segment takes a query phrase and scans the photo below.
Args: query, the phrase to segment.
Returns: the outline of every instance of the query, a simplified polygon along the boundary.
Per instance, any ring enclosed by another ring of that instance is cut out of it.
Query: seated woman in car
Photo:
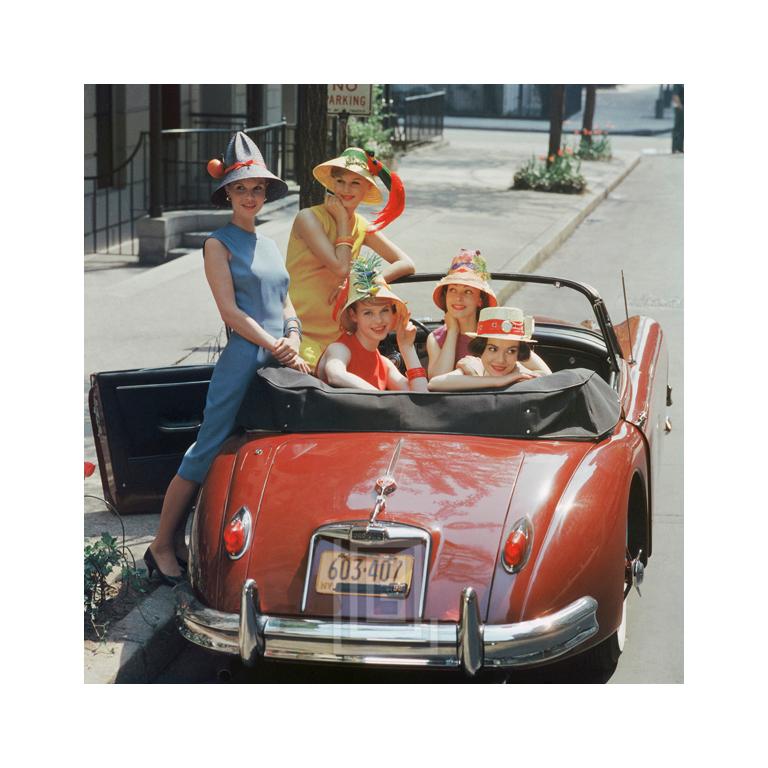
[[[415,347],[416,328],[409,320],[409,313],[404,302],[393,293],[381,276],[381,259],[374,253],[353,260],[349,276],[334,309],[334,318],[338,318],[343,332],[324,352],[318,363],[316,374],[322,380],[334,387],[352,387],[371,390],[398,390],[427,391],[426,371],[421,365]],[[392,330],[396,331],[398,348],[407,368],[407,374],[403,375],[392,362],[378,351],[379,344]]]
[[[549,367],[536,355],[536,368],[529,367],[525,364],[531,360],[534,322],[532,316],[525,316],[521,309],[512,307],[485,307],[480,312],[476,332],[466,333],[472,340],[469,345],[470,356],[460,359],[455,370],[433,377],[429,382],[429,391],[457,391],[503,387],[551,373]]]

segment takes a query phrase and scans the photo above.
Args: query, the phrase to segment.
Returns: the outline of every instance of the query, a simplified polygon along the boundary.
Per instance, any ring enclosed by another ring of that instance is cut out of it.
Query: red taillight
[[[507,570],[514,572],[518,571],[526,562],[529,550],[531,536],[529,524],[526,520],[521,520],[514,527],[508,536],[503,549],[502,556],[503,563]]]
[[[91,462],[85,461],[84,464],[84,476],[89,477],[93,474],[97,466]]]
[[[225,527],[223,533],[224,546],[229,558],[235,560],[240,558],[245,552],[250,542],[251,524],[251,518],[249,510],[245,507],[241,507]]]
[[[225,529],[224,534],[224,541],[227,552],[231,555],[236,555],[243,549],[246,539],[245,527],[241,519],[233,519]]]

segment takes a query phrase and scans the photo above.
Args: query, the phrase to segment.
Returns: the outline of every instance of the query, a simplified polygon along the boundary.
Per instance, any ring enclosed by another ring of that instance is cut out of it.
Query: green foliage
[[[564,146],[556,156],[551,156],[548,164],[545,158],[536,159],[532,157],[530,161],[517,172],[514,177],[513,189],[576,194],[583,192],[586,187],[586,179],[580,172],[581,161],[576,157],[571,149]]]
[[[374,151],[376,158],[392,158],[394,151],[391,141],[393,129],[383,127],[384,120],[388,115],[387,107],[383,97],[383,89],[381,85],[374,85],[373,90],[371,115],[367,117],[350,117],[347,128],[348,145]]]
[[[578,132],[581,136],[580,142],[578,147],[575,151],[575,155],[582,160],[610,160],[612,156],[611,143],[606,133],[600,130],[596,130],[585,136],[582,132]]]
[[[120,588],[109,582],[115,568],[120,567],[119,581],[128,589],[144,591],[144,575],[127,563],[123,548],[117,546],[117,539],[104,531],[100,539],[92,544],[86,544],[84,550],[84,610],[97,634],[103,638],[108,622],[99,622],[99,613],[109,599],[119,592]]]

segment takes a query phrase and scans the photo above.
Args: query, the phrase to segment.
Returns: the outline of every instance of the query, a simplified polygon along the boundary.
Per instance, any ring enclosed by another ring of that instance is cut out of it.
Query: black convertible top
[[[443,393],[377,392],[348,388],[333,388],[314,377],[282,367],[269,367],[259,370],[238,415],[238,425],[247,429],[272,430],[295,433],[318,432],[411,432],[533,439],[599,440],[613,430],[621,415],[617,393],[596,373],[584,368],[564,370],[550,375],[518,383],[507,389]]]

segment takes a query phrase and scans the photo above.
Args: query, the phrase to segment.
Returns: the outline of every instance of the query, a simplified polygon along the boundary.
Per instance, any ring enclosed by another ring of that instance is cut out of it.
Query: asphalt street
[[[659,320],[667,341],[669,356],[669,383],[673,390],[673,404],[668,412],[674,429],[664,438],[660,484],[661,507],[654,512],[653,551],[639,596],[634,590],[629,598],[626,645],[611,683],[683,683],[683,229],[683,158],[679,155],[648,155],[625,181],[612,193],[553,256],[539,269],[540,273],[575,279],[593,285],[604,299],[615,324],[624,321],[624,309],[620,270],[624,271],[630,315],[641,314]],[[525,308],[525,293],[521,290],[509,303],[519,302]]]

